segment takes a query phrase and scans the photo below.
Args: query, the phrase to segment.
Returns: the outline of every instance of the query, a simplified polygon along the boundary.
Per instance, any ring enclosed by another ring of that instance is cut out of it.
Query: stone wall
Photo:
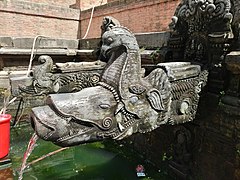
[[[108,1],[107,5],[100,6],[95,8],[94,14],[90,30],[87,38],[95,38],[100,36],[99,23],[100,25],[104,16],[112,16],[119,20],[122,25],[128,27],[132,32],[136,33],[153,32],[157,32],[164,31],[168,29],[168,25],[171,21],[171,17],[172,17],[177,6],[180,0],[147,0],[149,1],[141,0],[117,0],[113,1]],[[86,31],[91,13],[91,8],[90,10],[82,11],[81,14],[81,25],[80,34],[79,38],[83,37]]]
[[[14,1],[2,0],[0,3],[0,26],[3,27],[1,31],[1,36],[26,37],[34,37],[37,35],[44,35],[44,36],[61,38],[76,39],[78,36],[79,25],[80,9],[75,9],[70,8],[68,7],[76,2],[74,0],[68,1],[57,1],[53,0],[49,1],[46,0],[42,1],[36,0],[28,1],[24,1],[20,0]]]
[[[167,126],[163,126],[148,134],[139,134],[135,135],[128,140],[127,143],[132,142],[131,147],[138,151],[140,155],[143,154],[146,159],[152,162],[162,171],[167,171],[169,175],[176,179],[219,180],[236,180],[240,178],[240,155],[239,151],[240,147],[238,143],[240,142],[239,136],[240,132],[239,126],[240,116],[233,115],[224,111],[219,101],[220,97],[209,93],[206,93],[201,96],[201,100],[197,117],[192,123],[187,123],[183,125]],[[180,130],[182,131],[183,136],[177,137],[176,132]]]

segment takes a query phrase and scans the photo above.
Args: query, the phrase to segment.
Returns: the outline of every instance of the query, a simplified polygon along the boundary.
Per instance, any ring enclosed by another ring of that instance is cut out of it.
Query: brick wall
[[[85,34],[88,24],[91,12],[90,8],[94,5],[97,6],[95,9],[93,21],[87,38],[94,38],[100,36],[100,27],[103,17],[109,15],[119,19],[123,26],[125,26],[135,33],[164,31],[168,29],[168,25],[171,21],[171,17],[174,13],[176,7],[180,0],[115,0],[72,0],[68,1],[62,0],[17,0],[13,1],[5,0],[0,0],[0,24],[2,28],[0,36],[23,37],[34,37],[39,34],[55,38],[60,38],[73,39],[80,38]],[[80,9],[85,10],[81,12],[81,18],[80,17]],[[79,25],[80,19],[81,19],[81,23]]]
[[[179,4],[180,0],[147,0],[149,1],[141,0],[114,0],[110,1],[108,0],[108,4],[95,8],[94,16],[92,21],[91,28],[87,37],[88,38],[94,38],[100,36],[100,27],[102,20],[103,16],[112,16],[116,18],[120,21],[122,25],[128,27],[132,32],[136,33],[151,32],[155,32],[164,31],[168,29],[168,25],[171,21],[171,17],[172,17],[175,11],[177,5]],[[81,37],[85,34],[88,24],[91,12],[91,10],[81,11],[81,27],[80,31]]]
[[[85,10],[92,8],[93,6],[97,6],[106,4],[107,2],[107,0],[80,0],[80,8],[82,11]]]
[[[18,1],[14,1],[2,0],[0,3],[0,26],[2,27],[0,36],[26,37],[34,37],[39,34],[55,38],[59,38],[76,39],[78,36],[79,29],[79,25],[80,9],[75,9],[69,8],[69,6],[75,3],[75,0],[66,1],[62,0],[61,1],[53,0],[46,0]]]

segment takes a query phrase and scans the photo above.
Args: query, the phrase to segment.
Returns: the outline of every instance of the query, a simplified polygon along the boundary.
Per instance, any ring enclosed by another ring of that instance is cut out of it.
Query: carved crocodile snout
[[[30,116],[31,118],[31,123],[36,132],[40,138],[44,139],[44,140],[56,142],[59,141],[60,138],[68,136],[73,134],[73,132],[72,130],[68,128],[70,119],[60,117],[48,106],[44,106],[42,107],[37,107],[33,108]]]
[[[84,124],[84,125],[79,123],[73,122],[69,119],[62,118],[56,115],[56,113],[48,106],[43,106],[45,107],[37,108],[33,108],[31,115],[31,122],[32,126],[39,137],[47,141],[51,141],[56,144],[63,147],[67,146],[76,145],[80,144],[87,141],[89,142],[92,141],[96,141],[96,136],[95,136],[93,131],[94,127],[89,124]]]
[[[32,125],[39,137],[45,140],[54,142],[56,144],[62,146],[68,146],[75,145],[87,142],[98,141],[103,138],[99,132],[106,131],[112,131],[116,125],[113,119],[114,112],[113,109],[116,105],[116,102],[111,92],[102,87],[98,86],[96,87],[88,88],[81,91],[77,93],[70,93],[54,95],[50,95],[47,99],[47,106],[37,107],[32,109],[31,117]]]

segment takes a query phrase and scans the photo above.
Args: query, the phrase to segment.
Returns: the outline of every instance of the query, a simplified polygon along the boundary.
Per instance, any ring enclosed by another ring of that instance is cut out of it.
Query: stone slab
[[[235,74],[240,74],[240,51],[234,51],[230,52],[228,55],[227,53],[226,59],[227,69],[231,71]]]
[[[41,48],[50,48],[55,49],[62,48],[73,49],[77,49],[79,41],[76,39],[68,40],[70,39],[56,39],[45,37],[41,37],[37,39],[36,43],[36,47]],[[33,43],[34,39],[35,38],[30,38],[14,37],[13,39],[12,37],[13,45],[16,48],[24,49],[25,48],[32,48]]]
[[[0,47],[13,47],[13,42],[11,37],[0,37]]]
[[[10,78],[10,81],[12,93],[13,96],[19,96],[19,86],[28,86],[32,85],[32,77],[22,76],[18,77],[14,77]]]
[[[75,56],[77,54],[76,49],[38,49],[34,51],[34,54],[41,55],[43,54],[48,55],[60,55]],[[30,55],[32,50],[30,49],[25,49],[9,48],[0,48],[0,55]]]

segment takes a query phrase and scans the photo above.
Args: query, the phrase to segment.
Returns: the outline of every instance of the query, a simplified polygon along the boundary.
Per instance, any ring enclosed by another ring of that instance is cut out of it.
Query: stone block
[[[234,74],[240,74],[240,51],[234,51],[230,52],[226,57],[226,61],[228,71],[229,70]]]
[[[78,41],[77,39],[73,40],[65,39],[55,39],[46,37],[40,37],[36,42],[36,43],[35,47],[40,48],[47,48],[56,49],[60,48],[69,49],[77,49],[78,47]],[[13,42],[14,48],[26,49],[27,48],[32,48],[33,43],[34,39],[35,38],[13,38]]]
[[[0,37],[0,47],[12,47],[13,46],[13,42],[11,37]]]
[[[169,32],[153,32],[151,33],[136,33],[135,35],[137,40],[140,47],[153,48],[159,48],[165,45],[166,46],[170,35]]]
[[[11,87],[12,95],[15,96],[19,96],[19,86],[30,86],[32,83],[32,77],[22,76],[20,77],[14,77],[10,78]]]

